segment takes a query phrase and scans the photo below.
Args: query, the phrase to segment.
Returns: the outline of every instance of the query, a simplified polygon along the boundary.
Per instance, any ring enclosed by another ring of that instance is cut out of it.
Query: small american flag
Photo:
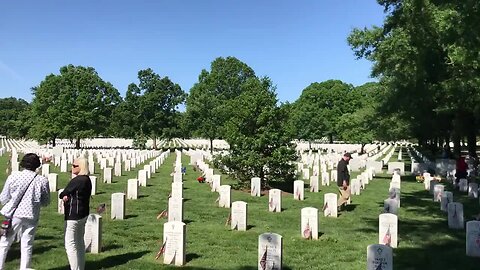
[[[392,245],[391,244],[391,235],[390,228],[389,226],[385,234],[383,239],[383,243],[388,246]]]
[[[299,189],[297,188],[296,192],[296,196],[298,200],[301,200],[301,194]]]
[[[325,211],[328,207],[328,202],[325,202],[324,206],[323,207],[322,211]]]
[[[156,255],[155,259],[158,260],[158,258],[164,254],[165,252],[166,245],[167,241],[167,237],[160,248],[159,252]]]
[[[166,209],[164,210],[158,215],[157,214],[157,219],[160,219],[164,217],[168,217],[168,212]]]
[[[231,213],[230,213],[227,218],[225,225],[226,226],[230,224],[231,224],[232,216],[231,218]]]
[[[309,223],[308,219],[307,222],[307,223],[305,228],[303,232],[303,234],[304,238],[308,239],[312,239],[312,233]]]
[[[106,205],[107,204],[103,203],[99,205],[96,209],[97,214],[101,215],[103,213],[106,211]]]
[[[267,245],[265,248],[265,251],[260,261],[260,265],[262,269],[262,270],[266,270],[267,262]]]

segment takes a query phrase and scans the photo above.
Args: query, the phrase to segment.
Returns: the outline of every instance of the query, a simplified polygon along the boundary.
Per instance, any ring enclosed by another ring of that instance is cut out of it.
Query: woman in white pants
[[[72,165],[72,174],[76,175],[68,184],[63,191],[59,194],[59,198],[64,201],[65,227],[65,247],[71,270],[84,270],[85,266],[85,249],[84,236],[86,220],[89,214],[89,207],[92,185],[89,177],[88,164],[87,160],[84,158],[77,158]]]

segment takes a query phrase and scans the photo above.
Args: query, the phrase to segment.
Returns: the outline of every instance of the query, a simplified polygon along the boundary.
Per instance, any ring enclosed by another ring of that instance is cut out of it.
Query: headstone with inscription
[[[113,193],[111,196],[111,219],[116,219],[123,220],[125,217],[125,194],[123,193]]]
[[[245,231],[247,230],[247,208],[248,206],[246,202],[240,201],[236,201],[232,203],[231,212],[231,228],[232,230]]]
[[[128,183],[127,190],[127,199],[131,199],[135,200],[138,199],[138,180],[136,179],[129,179],[127,183]]]
[[[393,255],[392,248],[388,246],[380,244],[374,244],[367,247],[367,270],[393,270]]]
[[[307,208],[302,208],[301,213],[301,236],[306,239],[318,239],[318,210],[317,208],[309,207],[305,207]]]
[[[464,219],[463,208],[463,204],[456,202],[452,202],[447,205],[448,212],[448,227],[451,229],[464,229]]]
[[[102,216],[97,214],[90,214],[87,219],[85,229],[84,239],[86,251],[92,253],[97,254],[102,251]]]
[[[466,223],[466,255],[472,257],[480,257],[480,221],[470,221]]]
[[[304,200],[304,181],[300,180],[296,180],[295,182],[294,180],[294,199],[297,200]]]
[[[327,217],[332,217],[336,218],[338,214],[337,211],[337,194],[333,193],[328,193],[324,194],[324,201],[323,208],[324,216]]]
[[[452,202],[453,202],[453,193],[449,191],[444,191],[441,198],[441,211],[448,212],[448,204]]]
[[[163,255],[163,263],[173,265],[179,266],[183,266],[186,262],[186,226],[184,222],[178,221],[170,221],[163,224],[163,240],[162,247],[164,252]]]
[[[272,189],[270,190],[269,191],[269,211],[272,212],[281,212],[281,190],[277,189]]]
[[[219,187],[219,207],[228,208],[230,208],[231,204],[231,186],[229,185],[223,185]]]
[[[259,236],[258,247],[258,269],[264,270],[271,269],[282,269],[282,236],[278,234],[274,233],[264,233]]]
[[[181,198],[176,198],[170,197],[168,200],[168,221],[183,221],[183,199]]]

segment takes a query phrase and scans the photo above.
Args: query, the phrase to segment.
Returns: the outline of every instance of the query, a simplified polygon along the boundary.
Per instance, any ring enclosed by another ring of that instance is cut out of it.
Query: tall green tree
[[[30,104],[26,101],[22,99],[19,99],[12,97],[8,98],[0,98],[0,134],[1,134],[7,137],[16,138],[20,138],[25,137],[28,133],[29,126],[28,124],[29,122]]]
[[[37,87],[32,88],[33,97],[32,104],[32,116],[34,124],[31,130],[31,136],[40,140],[48,140],[55,144],[55,138],[66,138],[76,140],[76,147],[79,148],[81,139],[105,134],[109,125],[112,112],[115,107],[121,100],[119,93],[109,82],[104,81],[92,67],[88,67],[70,65],[60,68],[60,75],[49,74]]]
[[[407,0],[403,1],[389,0],[382,0],[378,3],[384,6],[386,15],[384,23],[381,27],[354,29],[348,38],[349,43],[357,56],[371,60],[374,64],[372,72],[388,90],[381,108],[384,112],[393,113],[407,123],[412,133],[421,144],[439,145],[453,137],[458,154],[460,138],[466,136],[469,142],[469,153],[475,155],[475,138],[478,131],[478,120],[475,113],[479,97],[479,65],[480,33],[474,29],[480,20],[479,1],[460,1]]]
[[[138,77],[139,81],[138,85],[132,83],[129,85],[124,102],[118,110],[118,114],[130,115],[129,119],[121,119],[121,126],[129,126],[126,135],[135,136],[146,136],[151,137],[154,141],[154,146],[156,149],[156,138],[169,138],[173,135],[172,130],[179,127],[178,106],[185,101],[186,95],[179,85],[173,82],[167,77],[162,77],[154,72],[151,68],[138,71]]]
[[[186,104],[186,125],[193,135],[210,139],[211,152],[213,149],[213,139],[222,138],[225,133],[224,126],[226,122],[231,116],[230,106],[227,104],[240,95],[242,91],[242,87],[248,79],[255,78],[255,73],[248,65],[233,57],[227,57],[225,58],[219,57],[212,62],[210,71],[202,70],[199,76],[198,82],[191,88]]]
[[[336,128],[336,121],[345,113],[353,112],[356,106],[353,106],[350,93],[353,91],[353,86],[338,80],[329,80],[319,83],[313,83],[302,91],[302,93],[298,100],[293,103],[292,107],[290,120],[295,129],[297,138],[309,141],[317,140],[323,137],[328,137],[330,142],[333,142],[334,137],[338,135]]]
[[[277,106],[276,94],[271,82],[268,78],[259,79],[250,77],[242,86],[242,93],[230,103],[231,118],[227,121],[225,137],[230,146],[229,154],[221,157],[221,161],[240,182],[245,184],[253,177],[260,177],[264,186],[268,186],[273,181],[293,181],[295,176],[292,161],[297,159],[291,142],[293,138],[289,134],[284,122],[288,112],[285,108]]]

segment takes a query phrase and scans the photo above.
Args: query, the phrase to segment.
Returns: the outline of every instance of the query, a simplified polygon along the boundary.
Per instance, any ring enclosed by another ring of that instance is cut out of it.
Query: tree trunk
[[[75,145],[75,149],[80,149],[80,138],[77,138],[76,141]]]
[[[460,157],[461,156],[461,152],[460,137],[457,132],[454,131],[454,132],[452,136],[452,140],[454,145],[453,152],[456,157]]]
[[[330,144],[333,144],[333,134],[329,134],[329,140]]]
[[[310,140],[308,141],[309,145],[309,150],[311,150],[311,141]]]
[[[210,138],[210,151],[213,156],[213,138]]]
[[[361,147],[360,155],[364,154],[364,148],[366,144],[364,142],[363,144],[362,142]]]
[[[56,137],[53,137],[52,140],[52,146],[55,147],[56,145]]]
[[[157,149],[157,141],[156,136],[154,136],[152,137],[153,141],[153,147],[156,151]]]
[[[467,136],[468,152],[470,156],[477,158],[476,149],[476,140],[475,127],[472,125],[473,126],[469,126]]]

